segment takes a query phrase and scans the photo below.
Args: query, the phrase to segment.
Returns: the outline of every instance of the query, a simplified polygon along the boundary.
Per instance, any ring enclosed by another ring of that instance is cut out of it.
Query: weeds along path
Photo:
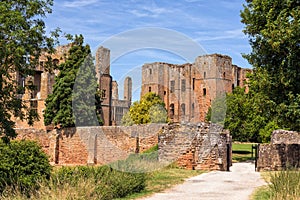
[[[259,172],[255,172],[253,163],[234,163],[229,172],[213,171],[214,172],[205,173],[195,177],[188,179],[182,184],[176,186],[162,193],[157,193],[150,197],[141,199],[146,200],[248,200],[251,194],[255,188],[266,184],[260,176]]]

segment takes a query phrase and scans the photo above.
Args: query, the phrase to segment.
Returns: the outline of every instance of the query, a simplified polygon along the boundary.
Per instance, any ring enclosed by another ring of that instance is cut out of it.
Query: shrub
[[[6,186],[17,188],[22,192],[27,192],[38,187],[37,181],[50,177],[51,169],[47,156],[42,150],[40,146],[36,142],[23,140],[21,141],[13,141],[7,144],[0,141],[0,193],[4,190]]]
[[[272,133],[274,130],[279,129],[279,127],[275,121],[272,121],[268,123],[264,128],[259,131],[260,138],[263,143],[267,143],[270,142]]]

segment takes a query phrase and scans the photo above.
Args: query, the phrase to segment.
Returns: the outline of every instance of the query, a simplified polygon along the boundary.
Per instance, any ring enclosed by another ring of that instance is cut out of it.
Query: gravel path
[[[182,184],[174,187],[162,193],[157,193],[150,197],[141,199],[146,200],[248,200],[250,195],[256,187],[266,184],[261,178],[259,173],[254,171],[254,163],[234,163],[232,167],[230,168],[231,172],[227,172],[215,171],[207,173],[188,179]]]

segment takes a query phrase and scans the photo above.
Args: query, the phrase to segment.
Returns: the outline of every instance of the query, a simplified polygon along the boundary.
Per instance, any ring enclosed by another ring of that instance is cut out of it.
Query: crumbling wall
[[[49,132],[44,130],[26,129],[17,129],[18,135],[17,139],[28,139],[37,141],[42,147],[45,152],[49,155],[50,161],[53,165],[83,165],[92,164],[101,165],[110,163],[119,160],[126,159],[130,154],[142,152],[157,144],[159,147],[159,160],[163,162],[165,161],[170,162],[176,161],[181,166],[188,169],[219,170],[226,170],[227,166],[227,144],[231,143],[229,134],[219,126],[202,123],[196,124],[155,124],[132,126],[128,127],[116,126],[90,127],[78,127],[59,129],[55,129]]]
[[[187,169],[218,170],[226,170],[228,165],[231,166],[231,139],[228,131],[225,130],[220,126],[213,124],[202,123],[194,124],[189,123],[187,124],[174,124],[163,128],[162,132],[159,136],[159,157],[160,161],[172,162],[175,161],[180,166]],[[227,156],[227,148],[230,153]]]
[[[107,164],[118,160],[125,159],[130,154],[144,151],[157,144],[158,142],[158,133],[164,124],[150,124],[148,125],[144,125],[125,127],[118,126],[88,127],[78,127],[59,129],[55,129],[49,132],[44,130],[28,129],[17,129],[18,136],[15,138],[19,140],[24,139],[35,140],[40,144],[42,148],[49,156],[51,164],[58,165],[75,165],[98,164],[98,165]]]
[[[279,170],[284,169],[288,167],[300,167],[300,133],[294,131],[276,130],[272,133],[271,140],[271,144],[263,144],[259,145],[258,151],[257,166],[257,170],[260,171],[275,170]]]

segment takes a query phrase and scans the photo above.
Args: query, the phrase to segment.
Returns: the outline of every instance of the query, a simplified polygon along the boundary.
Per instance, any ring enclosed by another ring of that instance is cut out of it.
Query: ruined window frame
[[[186,114],[186,107],[184,103],[182,103],[181,106],[181,113],[184,117]]]
[[[170,92],[173,93],[175,92],[175,80],[171,80],[170,83]]]
[[[186,90],[186,81],[187,80],[183,79],[181,81],[181,92],[185,92]]]

